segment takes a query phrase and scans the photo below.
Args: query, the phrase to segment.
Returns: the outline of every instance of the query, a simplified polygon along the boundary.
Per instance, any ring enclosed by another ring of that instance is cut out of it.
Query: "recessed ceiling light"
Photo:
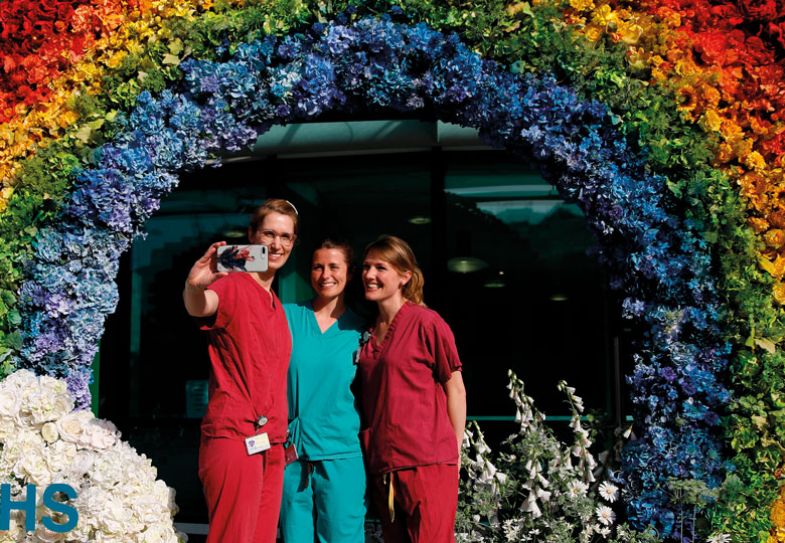
[[[506,283],[504,281],[497,279],[492,279],[484,283],[484,287],[487,288],[502,288],[506,287]]]
[[[552,295],[551,295],[549,299],[554,302],[563,302],[568,300],[568,298],[566,294],[562,293],[556,293]]]
[[[478,258],[472,257],[455,257],[448,260],[447,265],[449,271],[460,273],[470,273],[478,271],[487,267],[488,264],[484,261]]]
[[[408,222],[414,225],[424,225],[432,223],[430,217],[422,216],[414,216],[409,219]]]
[[[224,237],[232,239],[242,238],[246,236],[246,231],[237,229],[230,229],[232,230],[227,230],[222,233]]]

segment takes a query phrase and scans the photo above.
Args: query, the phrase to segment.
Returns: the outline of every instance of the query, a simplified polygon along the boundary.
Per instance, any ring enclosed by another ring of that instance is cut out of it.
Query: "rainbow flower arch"
[[[334,2],[329,11],[322,2],[42,0],[0,2],[3,66],[0,83],[0,376],[22,367],[66,379],[80,406],[89,404],[90,367],[107,315],[115,309],[117,261],[185,170],[203,167],[220,152],[243,149],[274,124],[315,119],[324,113],[421,112],[478,129],[488,142],[535,160],[564,197],[579,202],[599,240],[599,255],[624,303],[625,315],[645,329],[631,380],[639,438],[624,450],[623,475],[629,518],[636,527],[653,526],[665,537],[681,538],[668,481],[695,479],[722,491],[706,515],[714,532],[730,533],[735,541],[785,541],[785,502],[777,497],[785,447],[785,359],[783,355],[785,286],[785,121],[785,13],[772,2],[709,3],[701,0],[621,3],[595,0],[451,3],[422,0]]]

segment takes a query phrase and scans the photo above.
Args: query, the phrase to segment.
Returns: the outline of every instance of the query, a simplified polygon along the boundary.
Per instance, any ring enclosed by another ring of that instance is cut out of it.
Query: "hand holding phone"
[[[242,271],[245,272],[263,272],[268,270],[268,248],[264,245],[225,245],[217,248],[217,271],[228,272]]]

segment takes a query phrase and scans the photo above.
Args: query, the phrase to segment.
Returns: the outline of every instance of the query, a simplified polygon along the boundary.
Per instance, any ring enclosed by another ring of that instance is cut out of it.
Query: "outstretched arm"
[[[196,317],[208,317],[213,315],[217,312],[219,299],[217,294],[208,288],[214,281],[226,275],[226,272],[218,272],[216,265],[216,254],[217,248],[227,243],[220,241],[212,244],[201,258],[195,262],[190,271],[186,280],[183,295],[184,304],[189,315]]]
[[[454,430],[457,442],[459,452],[460,452],[463,440],[466,418],[466,394],[461,371],[455,371],[443,386],[446,394],[448,415]]]

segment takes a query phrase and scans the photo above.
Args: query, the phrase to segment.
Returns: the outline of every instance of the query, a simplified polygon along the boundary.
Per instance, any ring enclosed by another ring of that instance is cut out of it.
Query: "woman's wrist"
[[[208,286],[197,285],[193,284],[187,279],[186,278],[185,285],[186,290],[190,290],[198,292],[202,292],[206,290]]]

